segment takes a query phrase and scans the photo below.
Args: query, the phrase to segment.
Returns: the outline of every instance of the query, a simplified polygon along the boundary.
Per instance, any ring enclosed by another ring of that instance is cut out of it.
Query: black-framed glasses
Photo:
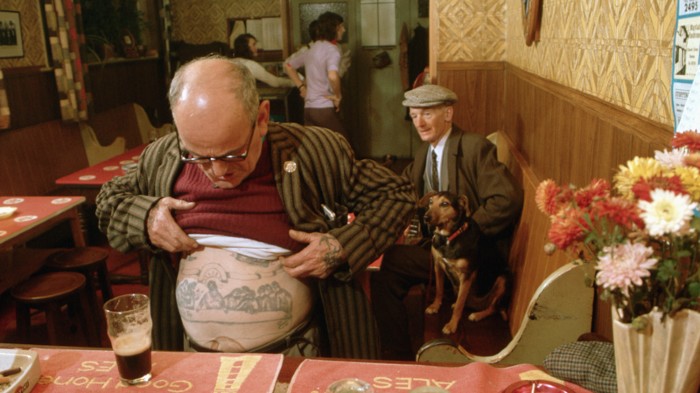
[[[247,158],[255,129],[255,123],[253,123],[251,127],[251,131],[246,144],[245,149],[242,153],[231,154],[227,154],[220,156],[192,156],[192,153],[182,149],[178,131],[176,130],[177,143],[180,159],[183,163],[198,164],[204,165],[213,163],[215,161],[220,161],[228,163],[244,161]]]

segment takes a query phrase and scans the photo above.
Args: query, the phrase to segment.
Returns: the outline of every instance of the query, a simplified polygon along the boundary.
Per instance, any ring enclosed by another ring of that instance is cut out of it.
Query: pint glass
[[[127,294],[113,298],[104,304],[108,335],[114,352],[121,381],[131,385],[147,382],[151,377],[151,339],[152,323],[148,296],[141,294]]]

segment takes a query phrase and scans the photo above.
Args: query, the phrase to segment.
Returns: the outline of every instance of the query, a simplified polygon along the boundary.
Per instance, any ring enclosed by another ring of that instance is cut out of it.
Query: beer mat
[[[205,353],[153,351],[152,356],[152,380],[134,387],[138,392],[186,392],[190,393],[203,392],[229,392],[272,393],[282,365],[283,354],[261,354]],[[31,393],[51,392],[81,392],[85,391],[112,392],[124,392],[126,387],[120,380],[114,355],[111,350],[102,350],[52,349],[40,348],[31,350],[38,352],[42,375]]]
[[[339,379],[357,378],[372,384],[375,392],[392,393],[404,393],[425,386],[434,386],[453,392],[501,393],[507,388],[516,382],[524,380],[547,380],[566,386],[573,393],[591,393],[588,390],[552,377],[533,365],[525,364],[507,367],[495,367],[485,363],[472,363],[461,366],[433,366],[422,364],[381,363],[307,359],[303,361],[294,374],[287,393],[325,393],[328,386]]]

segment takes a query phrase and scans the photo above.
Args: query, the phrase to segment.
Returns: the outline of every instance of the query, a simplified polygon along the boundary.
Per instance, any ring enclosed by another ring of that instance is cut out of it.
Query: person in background
[[[502,270],[496,266],[506,266],[512,235],[523,206],[523,194],[505,165],[497,160],[496,147],[482,135],[462,130],[452,123],[457,96],[453,91],[441,86],[427,84],[406,92],[403,105],[409,108],[409,114],[419,136],[424,143],[418,148],[413,162],[407,166],[402,175],[411,180],[417,194],[422,196],[432,191],[450,191],[458,195],[467,195],[471,213],[466,231],[481,260],[486,261],[482,266],[493,267],[480,270],[480,276],[487,279],[481,283],[485,289],[490,287],[498,272]],[[397,244],[385,252],[380,270],[372,273],[370,282],[372,302],[379,328],[382,347],[382,357],[386,359],[415,359],[409,336],[409,323],[403,300],[412,286],[428,282],[431,270],[430,253],[430,241],[423,240],[407,244]]]
[[[169,101],[177,131],[151,143],[142,154],[137,168],[104,184],[96,200],[99,226],[116,250],[148,249],[154,252],[149,271],[154,349],[241,352],[272,352],[290,355],[377,358],[378,340],[372,313],[361,284],[354,277],[395,241],[414,209],[415,197],[410,182],[371,160],[356,160],[348,142],[338,134],[322,128],[269,122],[270,102],[259,98],[252,75],[240,60],[217,56],[197,59],[179,68],[170,84]],[[347,223],[348,212],[356,215],[352,223]]]
[[[260,64],[255,60],[258,56],[257,39],[251,34],[245,33],[238,36],[234,41],[234,57],[239,59],[251,72],[254,75],[255,79],[273,87],[294,87],[295,85],[292,79],[276,76],[269,72]]]
[[[336,43],[343,38],[345,30],[343,19],[340,15],[332,12],[326,12],[318,17],[317,39],[310,49],[290,59],[284,65],[285,71],[300,90],[305,102],[304,117],[305,125],[325,127],[337,132],[348,138],[348,135],[341,121],[339,114],[342,97],[340,71],[341,54]],[[306,79],[302,80],[297,70],[303,66],[306,73]]]

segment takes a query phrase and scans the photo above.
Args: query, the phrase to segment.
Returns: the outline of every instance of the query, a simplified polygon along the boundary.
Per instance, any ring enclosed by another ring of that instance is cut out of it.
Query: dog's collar
[[[446,244],[449,245],[452,240],[453,240],[462,233],[468,228],[469,221],[465,221],[465,223],[456,231],[450,235],[447,239]]]

